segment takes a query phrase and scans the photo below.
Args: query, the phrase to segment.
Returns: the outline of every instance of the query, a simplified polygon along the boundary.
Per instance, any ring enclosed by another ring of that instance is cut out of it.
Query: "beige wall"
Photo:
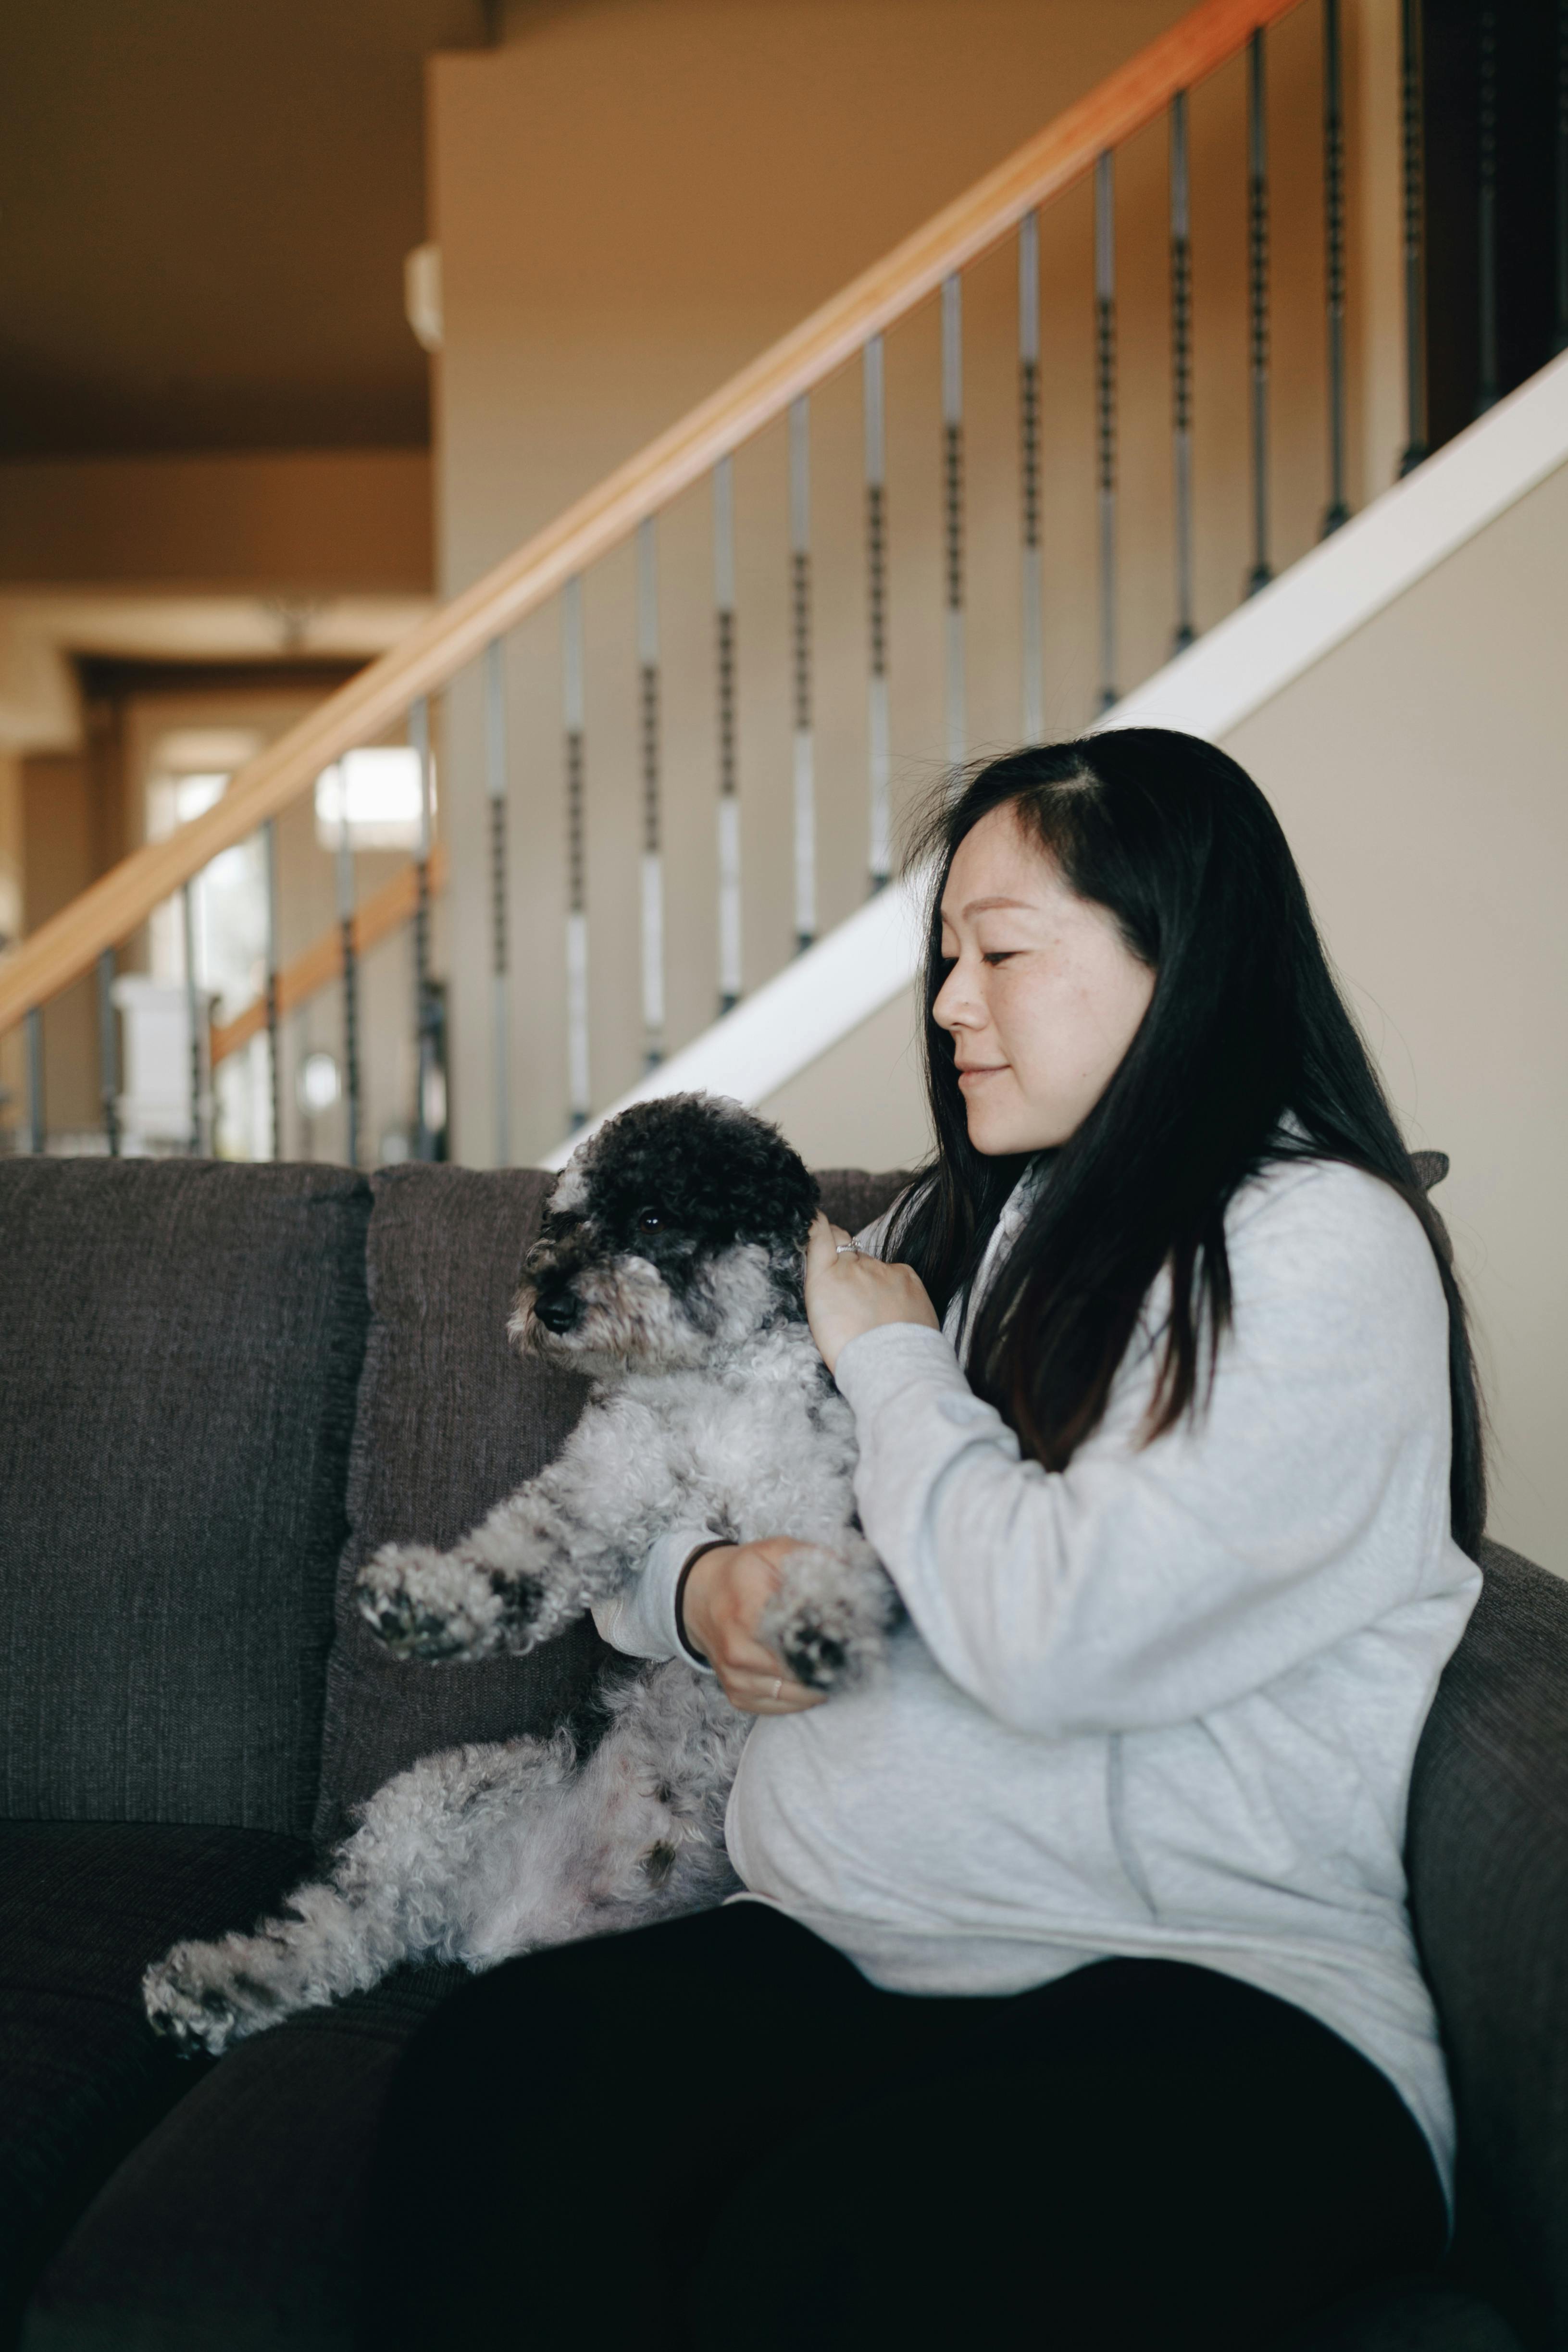
[[[16,460],[0,466],[0,582],[37,585],[171,585],[308,593],[428,591],[432,576],[430,459],[423,450]]]
[[[530,19],[501,52],[437,59],[431,77],[431,227],[442,248],[447,338],[436,369],[438,580],[456,592],[1184,12],[1178,0],[602,0]],[[1200,621],[1233,607],[1248,562],[1244,68],[1233,59],[1192,97]],[[515,1154],[547,1150],[563,1129],[564,860],[558,614],[550,607],[510,639]],[[1074,732],[1097,708],[1091,206],[1083,184],[1041,223],[1047,731]],[[1300,8],[1269,37],[1275,553],[1281,564],[1314,542],[1324,501],[1319,12]],[[868,819],[860,385],[852,368],[813,398],[813,573],[820,927],[840,920],[864,897]],[[1172,627],[1165,127],[1156,123],[1117,155],[1122,685],[1163,659]],[[715,1010],[714,738],[710,498],[704,484],[660,520],[665,832],[668,871],[668,1044],[697,1034]],[[738,457],[740,766],[748,988],[784,963],[792,949],[788,599],[784,435],[774,427]],[[621,552],[586,579],[588,857],[595,1101],[609,1100],[637,1076],[638,771],[632,562]],[[1015,251],[1010,243],[964,277],[969,743],[977,751],[1016,740],[1021,728]],[[930,303],[888,337],[890,648],[895,807],[930,788],[943,761],[939,333]],[[1396,187],[1364,158],[1393,141],[1396,0],[1359,0],[1346,11],[1351,169],[1352,499],[1359,504],[1393,469],[1384,345],[1363,319],[1364,295],[1397,268]],[[490,1157],[485,837],[479,698],[471,677],[452,693],[447,813],[454,859],[455,1125],[460,1158]]]
[[[1454,1164],[1438,1197],[1474,1309],[1494,1431],[1492,1533],[1568,1574],[1568,1457],[1563,1445],[1563,1330],[1568,1319],[1568,1252],[1561,1202],[1568,1138],[1563,1011],[1568,1001],[1568,929],[1562,913],[1562,877],[1568,868],[1568,682],[1562,657],[1562,616],[1568,608],[1568,468],[1563,468],[1235,732],[1226,745],[1260,781],[1284,822],[1333,959],[1372,1045],[1411,1144],[1447,1150]],[[905,1163],[923,1132],[915,1063],[900,1046],[912,1033],[912,1007],[901,1003],[866,1025],[765,1106],[817,1162]]]

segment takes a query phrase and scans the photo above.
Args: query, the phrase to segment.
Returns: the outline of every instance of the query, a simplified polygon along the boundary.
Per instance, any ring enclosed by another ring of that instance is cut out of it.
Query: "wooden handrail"
[[[1092,168],[1097,157],[1155,119],[1177,91],[1190,88],[1237,52],[1254,32],[1289,13],[1299,0],[1206,0],[1091,91],[472,586],[426,620],[237,772],[221,802],[163,841],[137,849],[0,962],[0,1033],[68,984],[213,858],[282,810],[342,752],[373,740],[404,718],[411,702],[445,684],[492,639],[519,622],[775,417],[958,270],[998,242],[1031,210],[1057,195]]]
[[[358,907],[352,921],[355,951],[360,955],[412,919],[417,901],[417,867],[411,862]],[[278,975],[278,1009],[279,1016],[289,1013],[341,974],[342,967],[342,927],[335,923]],[[233,1054],[267,1028],[267,1005],[265,996],[254,1000],[229,1022],[211,1025],[210,1055],[212,1067]],[[432,898],[444,890],[448,874],[445,845],[434,845],[428,861],[428,887]]]

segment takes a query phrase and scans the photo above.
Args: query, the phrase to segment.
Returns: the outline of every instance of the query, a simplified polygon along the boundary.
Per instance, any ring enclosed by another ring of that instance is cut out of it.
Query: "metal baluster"
[[[97,971],[100,1077],[100,1097],[109,1156],[120,1157],[119,1081],[119,1045],[112,990],[115,970],[115,950],[105,948],[97,959]]]
[[[201,1005],[196,962],[195,885],[188,880],[182,887],[182,930],[188,1040],[190,1129],[187,1149],[191,1156],[201,1156],[204,1141],[204,1063]]]
[[[1260,28],[1253,32],[1248,44],[1248,264],[1253,534],[1253,563],[1246,583],[1248,596],[1266,585],[1273,576],[1269,562],[1268,453],[1268,235],[1264,30]]]
[[[662,866],[660,688],[656,520],[649,517],[638,527],[637,574],[643,834],[641,866],[641,974],[645,1068],[651,1070],[662,1061],[665,1043],[664,900]]]
[[[963,437],[963,339],[961,280],[955,273],[944,279],[942,289],[942,380],[943,423],[943,460],[946,760],[955,776],[967,753],[967,726],[965,704]]]
[[[353,855],[349,817],[347,778],[342,762],[337,767],[340,818],[336,862],[337,908],[341,937],[346,1134],[345,1156],[349,1167],[359,1166],[361,1094],[358,1025],[358,952],[355,936]]]
[[[816,930],[815,768],[811,670],[809,399],[803,394],[791,404],[789,418],[789,494],[791,533],[791,576],[795,904],[795,943],[797,953],[811,945]]]
[[[581,577],[574,574],[563,587],[561,604],[563,645],[568,907],[566,935],[568,1119],[573,1130],[585,1123],[591,1108],[589,1038],[588,942],[584,818],[584,693]]]
[[[296,1010],[291,1023],[294,1066],[298,1075],[296,1104],[300,1157],[309,1163],[315,1160],[315,1115],[305,1084],[305,1074],[310,1055],[311,1006],[308,1001]]]
[[[438,1131],[444,1124],[444,1107],[439,1103],[440,1068],[440,1014],[431,980],[429,859],[433,844],[433,778],[428,700],[421,696],[410,707],[406,731],[418,760],[420,803],[418,849],[415,866],[416,904],[412,926],[416,1057],[416,1089],[414,1158],[424,1162],[435,1159]]]
[[[487,645],[484,660],[486,732],[486,778],[489,812],[492,992],[492,1080],[493,1153],[497,1168],[510,1165],[510,1066],[507,793],[508,768],[503,654],[500,639]]]
[[[1323,0],[1323,104],[1326,327],[1329,448],[1329,496],[1320,535],[1325,539],[1350,519],[1345,493],[1346,436],[1345,346],[1344,144],[1340,0]]]
[[[733,1007],[742,993],[742,923],[740,817],[737,783],[736,726],[735,565],[732,460],[727,456],[715,464],[712,478],[717,662],[718,801],[717,808],[719,1010],[721,1014]]]
[[[1043,653],[1043,587],[1040,520],[1039,388],[1039,278],[1037,215],[1032,211],[1020,223],[1018,243],[1018,304],[1021,556],[1020,597],[1022,721],[1025,741],[1039,741],[1045,731]]]
[[[889,710],[887,667],[887,547],[884,352],[883,339],[879,333],[868,339],[863,352],[863,381],[868,640],[868,719],[869,820],[868,867],[870,893],[875,894],[888,881],[891,868]]]
[[[1556,101],[1554,163],[1555,285],[1553,354],[1568,349],[1568,0],[1558,0],[1557,26]]]
[[[1479,16],[1479,357],[1478,387],[1475,413],[1479,417],[1497,403],[1500,392],[1498,324],[1497,239],[1498,107],[1496,15],[1489,0],[1483,0]]]
[[[1100,710],[1107,710],[1120,698],[1115,678],[1117,665],[1115,308],[1114,196],[1113,155],[1107,150],[1097,158],[1095,183],[1096,379],[1100,612]]]
[[[1173,651],[1177,653],[1194,641],[1191,401],[1192,387],[1190,204],[1187,97],[1185,90],[1174,94],[1171,104],[1169,142],[1173,534],[1176,619],[1173,635]]]
[[[275,1162],[283,1159],[282,1091],[279,1001],[280,923],[279,853],[276,819],[268,819],[262,827],[266,871],[267,920],[265,1001],[268,1045],[271,1129],[271,1158]]]
[[[44,1048],[42,1007],[33,1006],[26,1013],[26,1150],[30,1155],[38,1156],[45,1152],[47,1138],[44,1089]]]
[[[1422,0],[1402,0],[1401,117],[1405,329],[1407,441],[1397,470],[1402,478],[1428,456],[1426,361],[1424,258],[1424,145],[1421,30]]]

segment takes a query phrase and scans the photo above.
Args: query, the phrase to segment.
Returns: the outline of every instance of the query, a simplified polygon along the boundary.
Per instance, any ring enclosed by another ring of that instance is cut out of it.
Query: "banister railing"
[[[26,1020],[26,1142],[45,1149],[43,1004],[96,967],[106,1147],[236,1150],[434,1156],[446,1148],[447,1034],[457,1036],[466,1157],[541,1157],[816,941],[791,1004],[831,969],[843,1003],[891,863],[895,795],[1000,742],[1082,728],[1349,518],[1346,216],[1364,201],[1369,145],[1400,152],[1408,302],[1407,457],[1425,452],[1420,58],[1407,7],[1400,100],[1345,148],[1339,0],[1206,0],[237,773],[214,806],[128,858],[0,963],[0,1032]],[[188,1104],[138,1130],[120,1095],[117,1010],[136,1004],[171,1037],[182,987],[188,1009]],[[237,852],[259,867],[268,894],[216,959],[202,944]],[[399,761],[402,815],[353,814],[350,777]],[[711,1040],[737,1072],[757,1028],[744,1014]],[[148,980],[115,961],[152,917]],[[360,863],[395,846],[416,854],[405,869]],[[986,261],[1015,239],[1016,279]],[[405,933],[408,957],[370,949]]]
[[[362,958],[412,920],[418,904],[419,882],[417,866],[411,862],[359,905],[350,920],[346,942],[342,923],[334,924],[277,973],[274,994],[258,996],[228,1021],[213,1023],[209,1032],[208,1063],[214,1069],[267,1031],[269,1010],[276,1020],[297,1011],[342,976],[346,953]],[[448,876],[446,846],[435,843],[427,863],[426,886],[433,898],[444,891]]]
[[[1095,169],[1098,162],[1298,4],[1298,0],[1206,0],[1064,113],[486,575],[425,622],[236,774],[223,800],[165,840],[137,849],[0,961],[0,1034],[80,977],[216,857],[281,812],[342,753],[376,738],[526,616],[867,346],[876,337],[1016,228],[1025,217]]]

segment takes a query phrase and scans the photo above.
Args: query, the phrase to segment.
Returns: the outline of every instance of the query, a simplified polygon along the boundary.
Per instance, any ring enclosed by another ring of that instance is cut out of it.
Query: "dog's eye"
[[[646,1207],[638,1213],[637,1222],[640,1231],[651,1234],[660,1230],[663,1223],[661,1213],[657,1208]]]

